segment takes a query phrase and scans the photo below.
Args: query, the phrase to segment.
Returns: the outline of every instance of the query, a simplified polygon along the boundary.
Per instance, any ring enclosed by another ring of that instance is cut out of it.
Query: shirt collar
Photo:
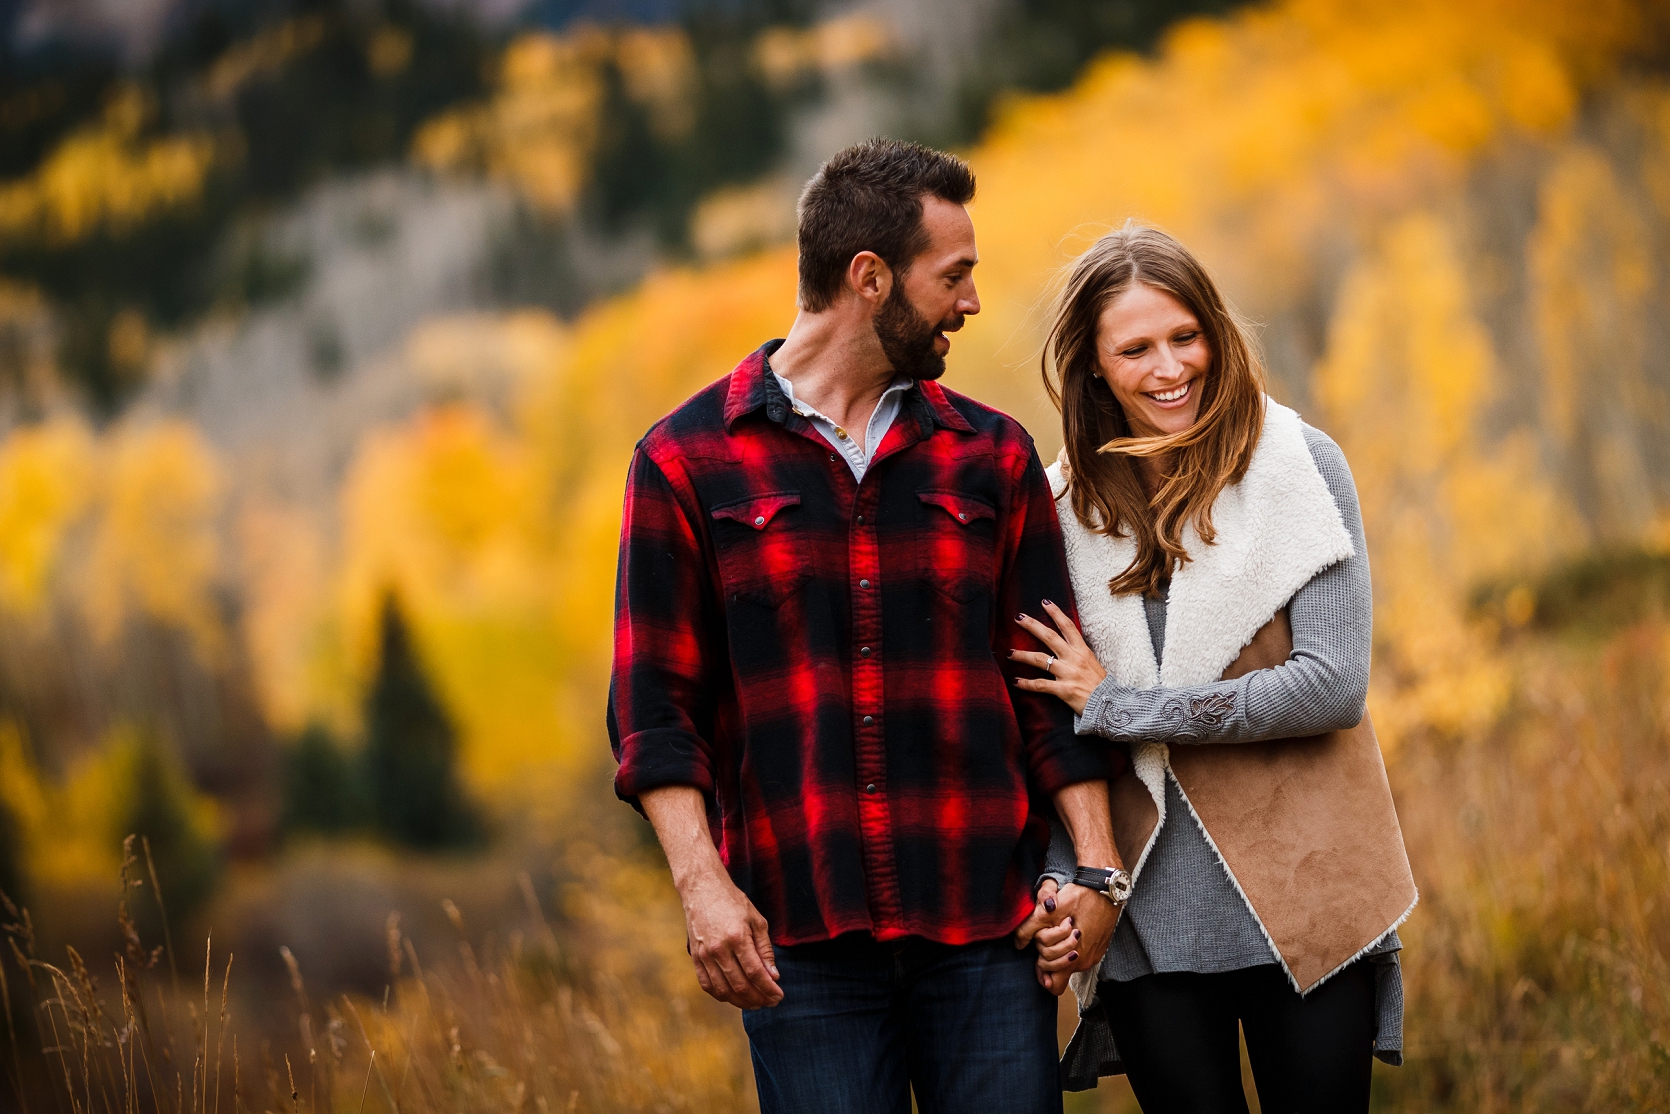
[[[768,365],[768,357],[783,345],[784,339],[774,339],[744,358],[733,371],[724,409],[724,421],[728,433],[741,417],[763,408],[769,420],[782,425],[791,411],[791,404]],[[951,404],[944,391],[935,381],[914,381],[915,390],[905,392],[902,400],[906,407],[916,412],[926,423],[964,432],[973,432],[973,428]]]

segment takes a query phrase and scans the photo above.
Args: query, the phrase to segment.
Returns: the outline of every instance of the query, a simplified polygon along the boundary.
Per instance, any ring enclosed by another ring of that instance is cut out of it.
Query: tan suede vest
[[[1357,727],[1308,738],[1255,743],[1169,746],[1169,765],[1185,797],[1300,991],[1306,993],[1375,943],[1412,912],[1417,894],[1377,739],[1367,713]],[[1138,861],[1154,832],[1159,813],[1147,787],[1129,770],[1109,786],[1115,841],[1127,869]],[[1293,646],[1286,610],[1278,611],[1222,674],[1226,680],[1286,662]]]

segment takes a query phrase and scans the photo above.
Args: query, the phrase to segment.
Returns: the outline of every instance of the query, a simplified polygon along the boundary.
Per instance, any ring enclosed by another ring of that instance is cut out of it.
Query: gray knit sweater
[[[1367,691],[1372,629],[1372,605],[1366,543],[1354,484],[1342,452],[1325,434],[1306,425],[1305,441],[1351,536],[1354,555],[1316,574],[1288,603],[1294,654],[1281,666],[1194,688],[1137,690],[1121,687],[1110,677],[1096,689],[1076,723],[1080,734],[1098,734],[1121,743],[1152,741],[1189,745],[1306,737],[1356,724],[1363,714]],[[1100,969],[1101,980],[1127,981],[1156,971],[1220,972],[1276,962],[1274,951],[1188,810],[1175,780],[1167,777],[1165,821]],[[1378,1020],[1375,1055],[1388,1063],[1401,1064],[1403,998],[1397,933],[1392,931],[1368,953],[1377,966]],[[1122,1072],[1116,1047],[1098,1010],[1084,1018],[1062,1065],[1068,1090],[1093,1088],[1097,1076]],[[1071,840],[1059,822],[1054,826],[1044,874],[1064,884],[1075,867]],[[1145,613],[1157,662],[1164,648],[1167,600],[1145,598]],[[1178,709],[1225,706],[1226,701],[1202,698],[1232,694],[1232,715],[1193,718]]]

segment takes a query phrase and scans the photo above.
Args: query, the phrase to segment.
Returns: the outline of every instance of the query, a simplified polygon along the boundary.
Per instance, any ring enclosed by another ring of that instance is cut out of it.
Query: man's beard
[[[945,373],[945,359],[934,347],[935,336],[945,328],[954,329],[961,324],[960,315],[955,321],[936,323],[928,321],[905,296],[902,283],[895,282],[887,300],[873,319],[873,327],[884,352],[896,373],[917,381],[937,380]]]

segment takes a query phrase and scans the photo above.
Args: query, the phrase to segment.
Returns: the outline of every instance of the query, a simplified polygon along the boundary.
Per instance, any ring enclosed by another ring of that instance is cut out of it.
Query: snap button
[[[870,647],[866,646],[860,648],[860,655],[866,658],[870,656],[872,651]]]
[[[757,526],[764,526],[766,519],[762,516],[757,516],[753,523]]]
[[[863,726],[869,727],[874,725],[874,717],[867,715],[863,717],[862,722]]]
[[[960,520],[966,521],[967,516],[966,513],[959,512],[957,516]]]
[[[874,783],[870,783],[865,786],[865,791],[869,793],[874,793],[877,791],[877,787]]]
[[[868,589],[870,586],[870,581],[867,579],[860,579],[859,586],[864,589]]]
[[[865,522],[865,518],[863,515],[859,515],[856,520],[857,524],[862,526]]]

